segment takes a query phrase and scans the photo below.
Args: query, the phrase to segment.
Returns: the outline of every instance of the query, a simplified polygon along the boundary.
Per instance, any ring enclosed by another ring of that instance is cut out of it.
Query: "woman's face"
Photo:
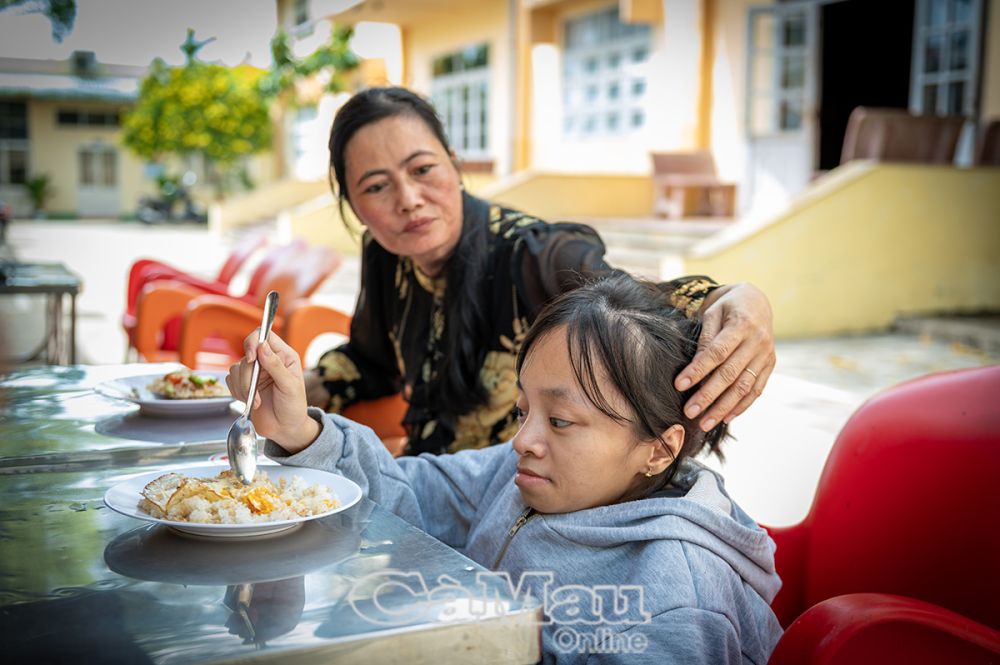
[[[616,503],[640,482],[655,456],[654,442],[638,443],[630,427],[613,420],[590,403],[576,381],[570,361],[564,327],[559,327],[536,340],[523,363],[519,377],[521,391],[517,403],[522,425],[513,441],[513,447],[520,457],[515,481],[526,504],[543,513],[562,513]],[[606,377],[600,376],[600,390],[617,412],[628,413],[622,398],[611,386]]]
[[[462,199],[459,175],[450,155],[423,121],[413,115],[402,115],[387,118],[363,127],[348,141],[345,151],[345,165],[348,199],[355,213],[383,248],[396,255],[410,257],[421,271],[430,276],[438,276],[458,244],[462,225]]]

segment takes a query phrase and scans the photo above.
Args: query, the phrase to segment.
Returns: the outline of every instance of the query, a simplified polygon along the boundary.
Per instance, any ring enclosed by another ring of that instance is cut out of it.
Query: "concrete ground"
[[[708,461],[725,475],[730,492],[749,513],[765,524],[782,525],[796,523],[806,514],[825,458],[838,432],[855,408],[875,393],[904,380],[932,372],[1000,363],[1000,350],[981,351],[960,343],[943,342],[917,333],[882,334],[778,341],[777,366],[761,399],[731,427],[735,440],[726,445],[726,462]],[[24,221],[11,225],[8,246],[0,252],[23,261],[60,261],[83,278],[84,287],[78,301],[78,362],[88,364],[115,364],[125,359],[125,338],[120,326],[128,269],[135,257],[152,257],[208,277],[223,262],[233,238],[212,236],[203,226],[148,226],[132,223],[89,221],[59,222]],[[38,298],[19,296],[0,299],[0,337],[9,340],[3,355],[15,363],[36,346],[45,325]],[[358,285],[358,259],[346,258],[343,267],[321,287],[314,299],[347,310],[352,309]],[[245,290],[247,270],[234,279],[233,292]],[[319,339],[309,353],[313,357],[332,340]],[[264,229],[276,241],[282,240],[273,229]]]

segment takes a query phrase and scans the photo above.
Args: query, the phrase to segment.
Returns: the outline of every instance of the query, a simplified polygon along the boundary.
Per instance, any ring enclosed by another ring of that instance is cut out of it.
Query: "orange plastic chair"
[[[175,320],[181,322],[190,303],[201,296],[208,297],[202,289],[188,283],[170,280],[153,282],[145,286],[136,307],[135,346],[142,360],[150,362],[177,361],[179,357],[180,338],[176,349],[165,348],[165,341],[170,323]],[[293,270],[299,257],[307,251],[308,246],[302,239],[297,240],[272,250],[254,273],[246,294],[242,296],[211,295],[222,302],[243,303],[251,307],[261,304],[267,292],[284,270]],[[217,356],[214,366],[219,366],[232,356],[232,343],[216,335],[211,335],[201,341],[198,351],[214,352]],[[257,322],[245,330],[244,336],[259,323],[259,315]]]
[[[321,334],[334,333],[349,337],[350,333],[351,316],[337,309],[303,300],[293,304],[289,309],[287,320],[284,329],[284,339],[299,355],[301,363],[305,366],[307,352],[310,344]]]
[[[776,564],[784,585],[771,605],[783,626],[789,626],[769,662],[777,665],[790,663],[871,662],[859,660],[828,660],[824,654],[834,628],[845,640],[866,631],[862,643],[873,653],[910,653],[900,638],[948,645],[944,649],[966,649],[957,643],[972,640],[971,653],[989,653],[1000,663],[1000,532],[995,523],[1000,513],[1000,408],[1000,366],[929,375],[897,386],[868,401],[852,416],[839,435],[821,475],[814,502],[806,518],[796,526],[768,529],[777,545]],[[916,661],[905,658],[885,658],[878,662],[967,662],[920,657]],[[939,654],[928,645],[926,654]]]
[[[311,342],[323,333],[337,333],[349,337],[351,317],[335,308],[301,301],[289,311],[284,327],[284,340],[299,353],[301,363],[305,364],[305,355]],[[371,427],[394,456],[402,454],[407,436],[402,424],[408,405],[399,394],[357,402],[345,408],[341,415]]]

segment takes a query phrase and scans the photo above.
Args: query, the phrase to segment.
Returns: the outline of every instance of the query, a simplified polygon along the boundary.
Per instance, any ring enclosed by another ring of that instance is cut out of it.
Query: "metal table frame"
[[[60,263],[29,263],[11,262],[0,265],[4,279],[0,281],[0,295],[13,295],[22,294],[46,296],[46,325],[45,338],[42,344],[29,360],[39,359],[44,354],[46,364],[76,364],[76,298],[82,288],[82,280]],[[63,304],[66,295],[70,296],[70,326],[68,340],[65,334]]]

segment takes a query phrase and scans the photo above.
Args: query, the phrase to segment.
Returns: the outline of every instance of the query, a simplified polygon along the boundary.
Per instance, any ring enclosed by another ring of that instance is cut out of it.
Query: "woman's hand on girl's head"
[[[684,408],[687,417],[698,420],[701,430],[708,431],[723,421],[728,422],[745,411],[761,394],[775,365],[773,317],[769,301],[762,291],[750,284],[743,283],[721,287],[710,294],[701,308],[702,330],[698,343],[698,351],[690,364],[678,376],[674,386],[683,391],[708,377],[702,386],[688,401]]]
[[[251,418],[258,433],[278,443],[289,452],[294,453],[308,446],[319,434],[319,424],[308,416],[304,382],[298,354],[277,335],[272,332],[264,344],[258,344],[256,329],[244,342],[245,356],[230,368],[227,384],[234,398],[244,400],[248,396],[254,357],[260,364],[258,386],[252,407]]]

